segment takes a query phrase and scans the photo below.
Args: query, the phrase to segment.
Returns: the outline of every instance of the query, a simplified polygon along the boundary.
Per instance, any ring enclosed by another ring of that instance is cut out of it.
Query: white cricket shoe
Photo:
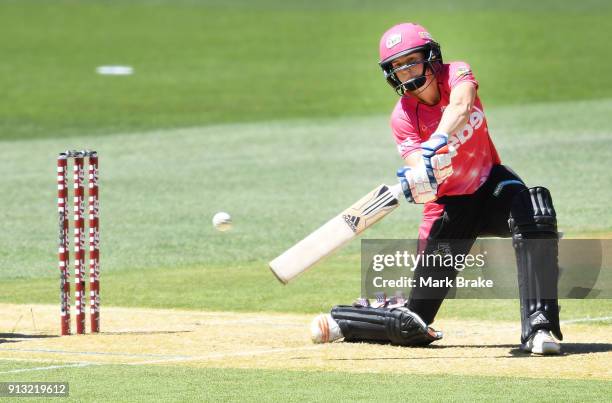
[[[310,327],[312,343],[326,343],[334,341],[344,337],[338,324],[332,317],[330,314],[320,314],[312,320]]]
[[[536,354],[547,355],[553,355],[560,354],[561,350],[561,346],[559,342],[551,335],[549,331],[545,330],[538,330],[523,346],[523,350]]]

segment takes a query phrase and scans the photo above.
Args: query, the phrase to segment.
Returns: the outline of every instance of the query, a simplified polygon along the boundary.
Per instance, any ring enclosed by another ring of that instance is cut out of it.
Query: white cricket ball
[[[232,222],[231,217],[228,213],[224,212],[219,212],[214,215],[212,222],[215,228],[220,231],[227,231],[231,229],[232,227]]]

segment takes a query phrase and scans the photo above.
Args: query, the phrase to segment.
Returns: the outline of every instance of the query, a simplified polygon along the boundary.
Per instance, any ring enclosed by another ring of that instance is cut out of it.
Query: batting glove
[[[435,178],[429,176],[423,164],[422,169],[415,169],[405,166],[397,170],[398,179],[401,185],[404,195],[408,202],[419,204],[427,203],[436,199],[436,190],[437,186],[435,182]]]
[[[442,184],[446,179],[452,175],[453,171],[452,162],[452,158],[457,154],[456,150],[452,145],[448,145],[448,135],[441,133],[434,133],[429,140],[421,144],[422,152],[427,172],[431,179],[434,179],[435,185],[436,190],[438,185]]]

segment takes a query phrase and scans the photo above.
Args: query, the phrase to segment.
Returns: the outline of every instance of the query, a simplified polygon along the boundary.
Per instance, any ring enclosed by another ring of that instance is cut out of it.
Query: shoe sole
[[[554,342],[543,342],[542,345],[537,348],[533,348],[531,351],[532,353],[542,355],[556,355],[560,354],[560,345]]]
[[[524,352],[529,353],[541,355],[557,355],[561,354],[561,347],[559,343],[553,342],[543,342],[541,346],[532,346],[524,345],[520,347]]]

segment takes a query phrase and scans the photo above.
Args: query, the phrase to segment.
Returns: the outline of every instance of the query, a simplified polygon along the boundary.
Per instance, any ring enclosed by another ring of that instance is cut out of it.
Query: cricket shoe
[[[311,338],[314,343],[326,343],[335,341],[344,337],[338,324],[332,317],[330,314],[321,314],[313,319],[310,327],[311,333]]]
[[[556,355],[560,354],[561,350],[561,345],[557,340],[553,338],[548,330],[538,330],[535,334],[531,336],[525,344],[523,344],[522,349],[527,352],[544,355]]]

